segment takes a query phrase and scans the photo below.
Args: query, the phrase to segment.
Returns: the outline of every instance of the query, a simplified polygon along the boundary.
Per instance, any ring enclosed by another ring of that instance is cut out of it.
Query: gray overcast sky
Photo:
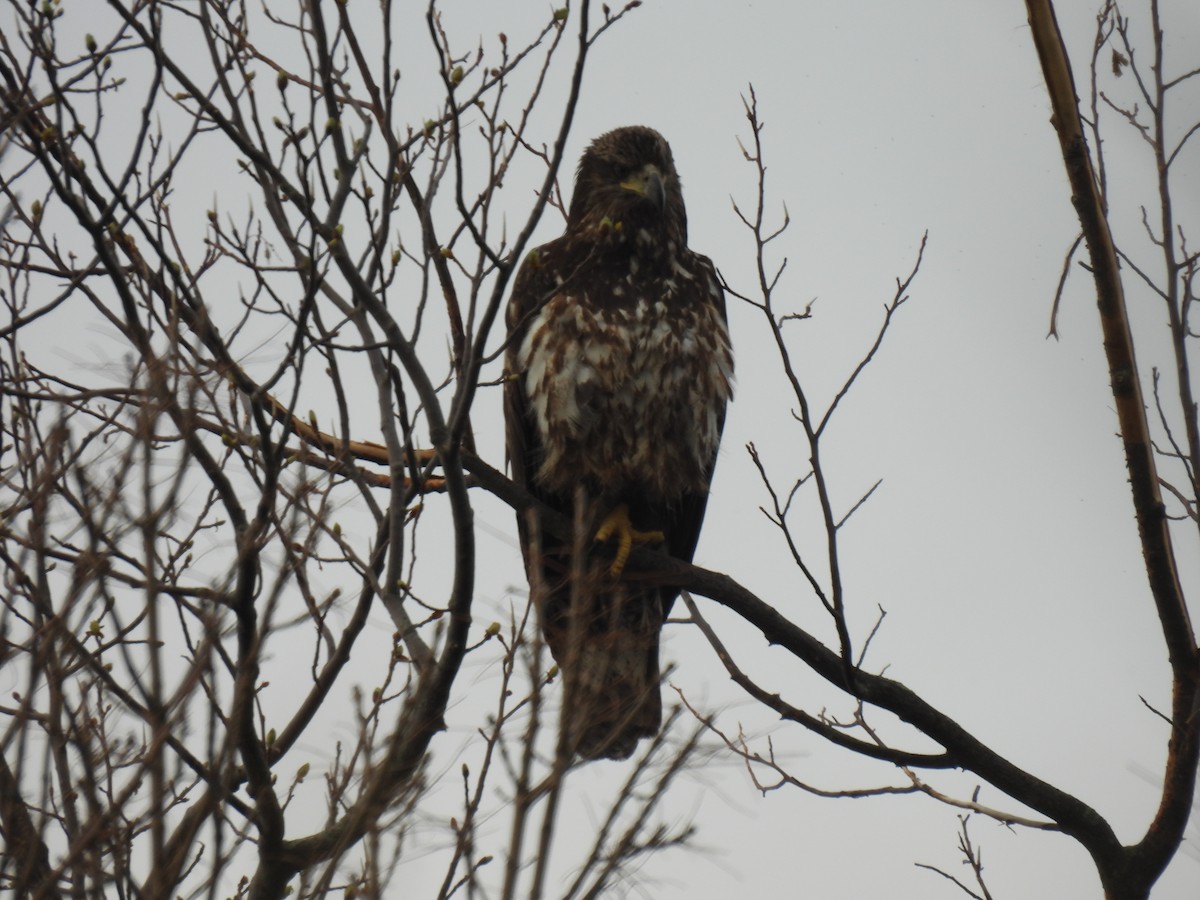
[[[741,100],[753,83],[763,121],[771,208],[792,222],[772,250],[789,264],[775,301],[798,312],[815,299],[813,319],[793,326],[793,356],[818,408],[824,406],[873,339],[885,304],[913,264],[923,233],[929,234],[924,263],[880,353],[838,414],[825,451],[836,502],[847,508],[879,478],[883,485],[843,531],[848,603],[861,638],[882,606],[888,614],[869,657],[1018,764],[1097,807],[1127,840],[1139,837],[1154,809],[1167,729],[1141,702],[1167,707],[1169,684],[1162,639],[1145,584],[1089,282],[1077,267],[1062,302],[1059,342],[1046,338],[1055,284],[1077,228],[1022,3],[1012,0],[880,0],[844,3],[647,0],[595,51],[571,138],[566,177],[587,141],[614,126],[646,123],[669,138],[683,180],[693,249],[711,256],[730,285],[754,289],[753,246],[730,204],[753,205],[755,176],[738,145],[749,137]],[[915,861],[959,874],[955,810],[923,797],[824,800],[787,787],[760,797],[735,759],[719,753],[672,792],[662,814],[697,826],[695,847],[646,859],[644,897],[957,897],[954,887]],[[758,313],[734,301],[730,309],[739,378],[697,563],[729,573],[828,642],[833,630],[757,506],[766,500],[744,447],[751,440],[782,484],[804,473],[805,452],[779,366]],[[664,656],[678,665],[672,681],[731,734],[741,726],[764,753],[767,735],[798,777],[829,790],[902,783],[886,766],[869,765],[765,714],[736,690],[694,628],[670,627]],[[1100,884],[1082,848],[1063,836],[1003,827],[978,816],[971,821],[996,898],[1096,898]],[[847,715],[845,699],[730,617],[705,603],[741,665],[796,706]],[[509,509],[479,497],[481,575],[477,625],[484,628],[524,581]],[[494,47],[500,30],[517,46],[545,20],[545,2],[445,2],[443,23],[457,48]],[[412,4],[396,36],[413,53],[403,92],[415,123],[436,111],[441,86],[431,77],[422,5]],[[622,770],[597,763],[577,778],[580,792],[560,814],[561,845],[587,840]],[[1200,11],[1178,1],[1167,5],[1168,48],[1184,68],[1200,63]],[[1200,878],[1200,830],[1196,826],[1154,897],[1193,898]],[[1058,9],[1079,78],[1091,45],[1097,3],[1069,0]],[[453,770],[479,711],[465,696],[448,733],[434,741],[433,771]],[[481,395],[475,421],[481,452],[499,466],[504,457],[498,391]],[[1143,158],[1120,187],[1119,234],[1136,237],[1138,192],[1147,185]],[[444,876],[444,860],[433,853],[410,861],[398,881],[420,896]],[[1134,289],[1147,367],[1159,360],[1158,312]],[[236,211],[246,200],[213,173],[192,200]],[[513,209],[526,208],[538,181],[534,170],[505,184]],[[930,780],[957,796],[969,796],[976,782],[951,774]],[[1187,586],[1200,578],[1194,542],[1179,544]],[[101,337],[63,352],[84,364],[104,351]],[[1112,132],[1111,152],[1137,160],[1138,140]],[[535,124],[549,142],[558,110],[552,98]],[[549,211],[538,239],[555,237],[562,222]],[[393,627],[379,610],[378,639],[383,654]],[[442,512],[433,500],[424,533],[436,535]],[[985,787],[980,800],[1008,810],[1015,806]],[[449,832],[431,828],[430,846],[445,845]],[[466,679],[486,685],[492,672],[468,670]],[[1200,118],[1196,94],[1180,121]],[[811,553],[820,551],[818,530],[806,528]],[[378,670],[357,653],[365,682]],[[460,802],[457,794],[444,800],[447,820]],[[1196,224],[1200,203],[1180,207]],[[880,715],[886,734],[907,734]]]

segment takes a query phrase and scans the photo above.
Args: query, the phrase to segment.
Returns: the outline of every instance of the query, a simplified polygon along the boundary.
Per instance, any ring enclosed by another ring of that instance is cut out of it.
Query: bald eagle
[[[505,406],[508,455],[514,479],[550,507],[574,519],[578,533],[575,540],[556,540],[522,517],[517,520],[521,544],[545,638],[563,674],[564,731],[571,751],[585,758],[627,758],[642,738],[656,734],[663,720],[658,656],[661,629],[678,591],[644,584],[625,565],[635,545],[659,546],[677,558],[691,560],[701,527],[733,379],[733,362],[722,290],[710,259],[688,250],[686,214],[679,180],[667,140],[651,128],[636,126],[611,131],[592,141],[580,160],[564,235],[528,253],[519,271],[507,310]]]

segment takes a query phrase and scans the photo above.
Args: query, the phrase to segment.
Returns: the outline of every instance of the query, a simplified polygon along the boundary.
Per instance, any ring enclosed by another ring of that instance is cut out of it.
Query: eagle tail
[[[659,641],[664,618],[662,597],[658,590],[635,590],[619,583],[590,591],[575,591],[573,597],[556,597],[560,608],[544,618],[547,640],[564,676],[564,726],[569,746],[581,757],[588,759],[605,758],[620,760],[630,757],[641,738],[656,736],[663,722],[659,664]]]

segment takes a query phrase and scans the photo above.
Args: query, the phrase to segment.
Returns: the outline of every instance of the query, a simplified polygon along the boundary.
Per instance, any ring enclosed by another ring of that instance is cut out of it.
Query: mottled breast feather
[[[518,370],[544,454],[534,478],[550,491],[567,493],[582,480],[601,485],[617,482],[641,486],[662,500],[673,501],[686,492],[705,492],[718,444],[723,411],[732,393],[732,356],[718,285],[710,267],[693,258],[694,271],[677,265],[674,278],[655,283],[657,294],[638,286],[641,296],[611,294],[599,303],[588,294],[596,285],[554,295],[533,317],[517,353]],[[678,282],[690,282],[687,288],[703,302],[681,302]],[[622,291],[618,283],[608,290]]]

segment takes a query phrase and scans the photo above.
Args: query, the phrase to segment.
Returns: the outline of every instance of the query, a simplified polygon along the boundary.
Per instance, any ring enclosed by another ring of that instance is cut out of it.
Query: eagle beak
[[[663,178],[659,169],[654,164],[647,164],[637,171],[627,180],[620,183],[620,187],[634,192],[651,201],[660,212],[665,207],[665,188]]]

